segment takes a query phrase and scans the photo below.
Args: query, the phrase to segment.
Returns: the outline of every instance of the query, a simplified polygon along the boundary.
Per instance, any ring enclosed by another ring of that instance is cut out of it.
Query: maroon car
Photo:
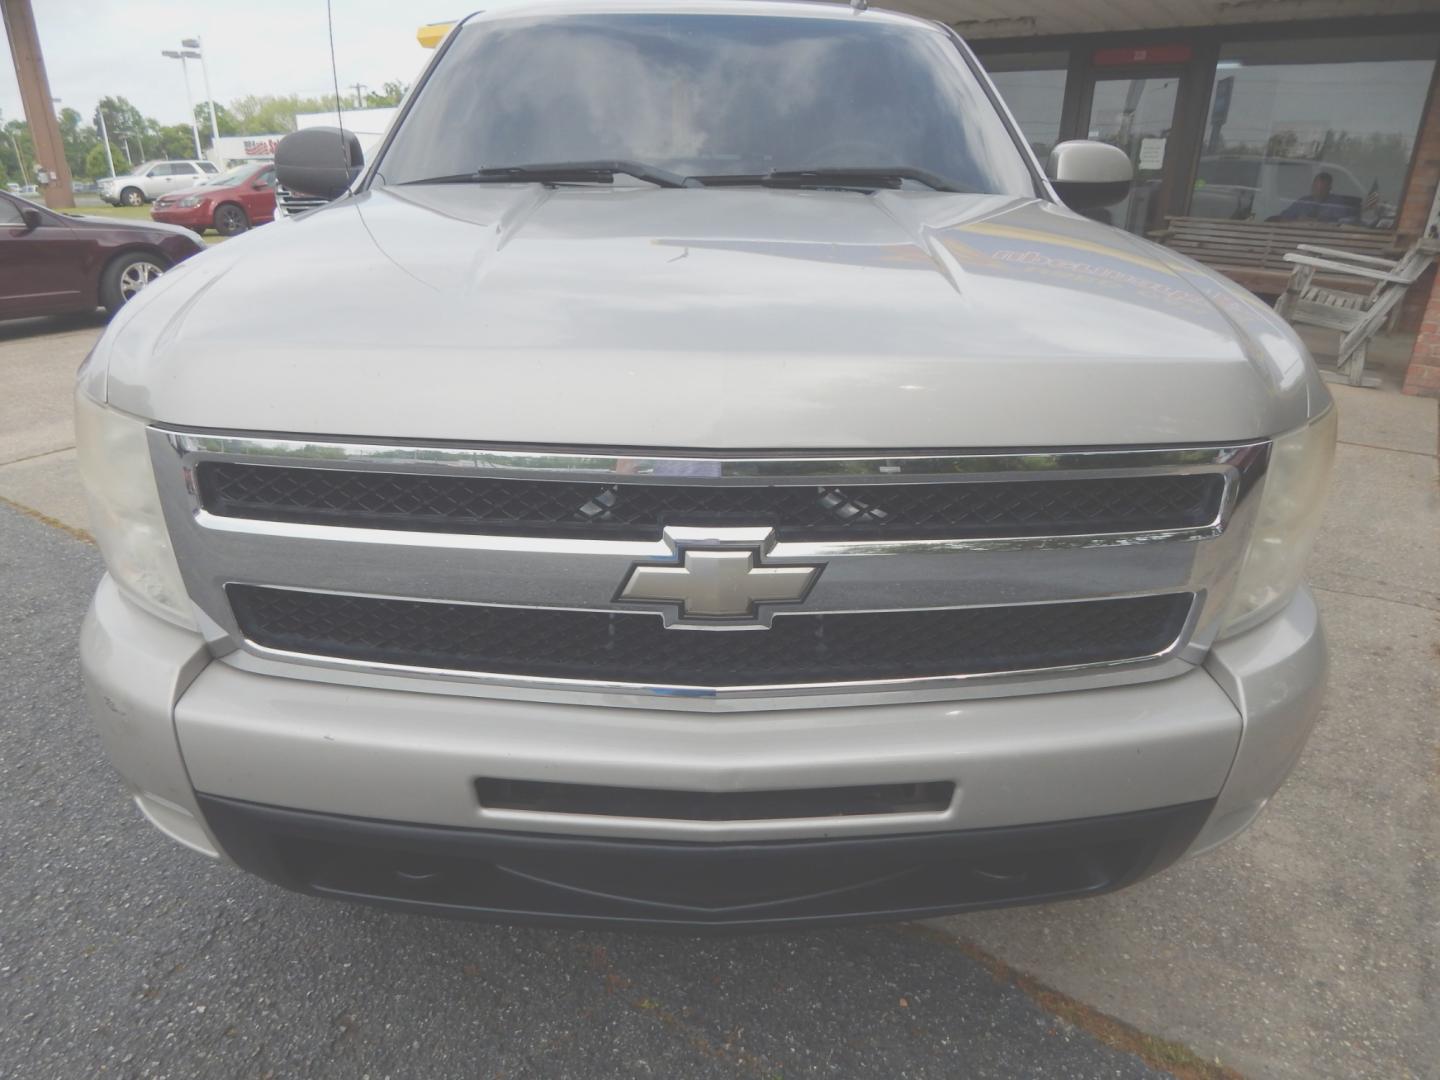
[[[186,190],[162,195],[152,205],[151,216],[155,221],[184,226],[200,233],[211,227],[222,236],[231,236],[274,219],[275,205],[275,164],[267,162],[239,166],[221,175],[201,181],[199,185]]]
[[[0,318],[6,318],[91,310],[101,305],[113,313],[166,269],[204,249],[204,244],[194,232],[180,227],[97,217],[63,215],[12,194],[0,191]]]

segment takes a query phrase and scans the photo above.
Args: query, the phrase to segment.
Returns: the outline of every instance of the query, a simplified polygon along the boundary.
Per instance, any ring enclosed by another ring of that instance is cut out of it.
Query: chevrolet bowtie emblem
[[[723,623],[768,626],[769,606],[802,602],[824,567],[816,565],[763,565],[763,559],[774,543],[773,530],[766,528],[718,529],[666,528],[665,537],[675,556],[664,563],[639,563],[632,567],[618,595],[619,601],[657,606],[666,614],[666,625],[689,626]]]

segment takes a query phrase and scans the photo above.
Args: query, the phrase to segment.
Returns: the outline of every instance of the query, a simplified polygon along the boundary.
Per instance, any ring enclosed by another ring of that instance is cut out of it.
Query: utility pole
[[[356,94],[356,109],[363,109],[363,98],[362,93],[366,86],[358,82],[355,84],[351,84],[355,90]]]
[[[197,35],[193,38],[183,39],[181,43],[182,47],[194,51],[199,57],[202,69],[202,73],[209,113],[212,138],[211,150],[213,151],[218,143],[218,127],[215,102],[210,87],[208,76],[208,68],[202,46],[201,38]]]
[[[100,132],[105,151],[105,155],[110,175],[113,180],[116,176],[113,157],[104,114],[103,107],[97,107],[97,111]],[[127,147],[127,160],[128,158],[128,145]]]
[[[39,168],[36,179],[46,204],[54,209],[75,207],[72,180],[52,102],[30,0],[0,0],[0,7],[15,68],[25,115]]]

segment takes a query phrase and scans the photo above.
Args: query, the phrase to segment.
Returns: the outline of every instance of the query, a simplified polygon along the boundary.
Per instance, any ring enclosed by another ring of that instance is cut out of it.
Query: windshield
[[[241,183],[248,175],[256,170],[257,166],[253,162],[233,168],[229,171],[212,176],[207,175],[199,179],[196,186],[201,187],[207,186],[222,187],[231,186]]]
[[[938,30],[875,19],[644,13],[508,19],[464,25],[420,91],[377,169],[376,182],[398,184],[515,166],[600,161],[637,162],[687,178],[766,174],[774,171],[905,168],[941,179],[958,191],[1034,195],[1034,184],[1014,143],[954,44]]]

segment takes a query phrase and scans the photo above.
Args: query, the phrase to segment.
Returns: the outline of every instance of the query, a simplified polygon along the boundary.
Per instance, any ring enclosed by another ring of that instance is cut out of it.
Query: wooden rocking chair
[[[1440,242],[1422,238],[1399,259],[1386,259],[1306,244],[1298,245],[1297,250],[1284,255],[1284,260],[1294,266],[1285,290],[1276,301],[1275,310],[1293,325],[1309,325],[1337,331],[1342,334],[1336,368],[1352,386],[1378,386],[1381,380],[1364,374],[1367,345],[1396,312],[1407,290],[1424,272],[1440,251]],[[1348,278],[1372,285],[1368,292],[1353,292],[1313,284],[1317,271],[1329,279]]]

